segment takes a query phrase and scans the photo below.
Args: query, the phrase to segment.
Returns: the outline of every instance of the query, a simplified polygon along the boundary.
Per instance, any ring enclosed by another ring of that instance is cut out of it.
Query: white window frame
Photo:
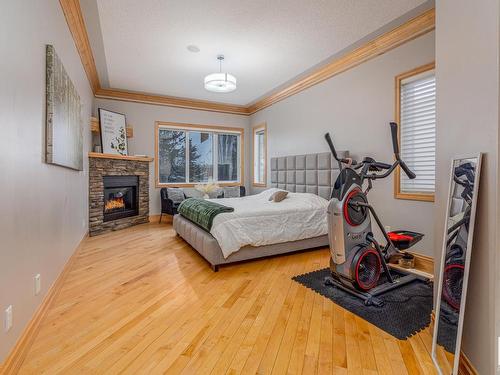
[[[428,73],[429,73],[435,69],[435,63],[433,62],[396,76],[396,116],[395,116],[398,126],[402,126],[401,123],[401,86],[412,79],[418,79]],[[394,185],[394,194],[395,198],[400,199],[421,201],[434,202],[435,196],[434,198],[435,192],[430,193],[426,192],[407,192],[401,191],[401,169],[398,167],[395,172]],[[399,129],[398,133],[401,138],[401,129]],[[400,144],[401,146],[401,139],[399,139]]]
[[[263,123],[252,127],[252,166],[251,164],[252,172],[252,185],[256,187],[267,187],[267,157],[268,153],[267,138],[267,123]],[[259,166],[258,154],[255,149],[256,145],[256,140],[257,134],[263,132],[264,139],[263,152],[264,156],[263,158],[264,162],[263,169],[264,172],[262,181],[256,181],[256,170]]]
[[[238,186],[243,185],[244,181],[244,128],[207,125],[165,122],[157,121],[155,128],[155,183],[156,187],[193,187],[201,182],[189,182],[189,131],[212,133],[212,157],[214,181],[221,186]],[[159,163],[159,133],[160,129],[168,129],[186,132],[186,182],[182,183],[170,183],[160,182]],[[224,135],[229,134],[238,135],[238,179],[234,181],[218,181],[218,135]]]

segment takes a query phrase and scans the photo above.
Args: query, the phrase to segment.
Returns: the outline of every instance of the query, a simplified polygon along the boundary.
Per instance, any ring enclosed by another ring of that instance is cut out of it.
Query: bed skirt
[[[187,219],[179,215],[175,215],[173,219],[173,227],[177,234],[183,238],[188,243],[204,258],[209,262],[214,271],[218,271],[218,266],[231,263],[283,254],[291,253],[302,250],[311,249],[328,246],[328,237],[327,235],[306,239],[257,247],[249,246],[245,246],[225,259],[217,241],[212,235]]]

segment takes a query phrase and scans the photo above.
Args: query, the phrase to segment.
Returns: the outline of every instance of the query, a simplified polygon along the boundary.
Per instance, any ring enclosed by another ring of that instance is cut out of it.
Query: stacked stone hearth
[[[89,235],[93,236],[121,229],[135,225],[149,222],[149,162],[145,161],[89,157]],[[104,222],[104,187],[103,176],[127,176],[138,175],[139,182],[138,205],[138,215],[111,221]]]

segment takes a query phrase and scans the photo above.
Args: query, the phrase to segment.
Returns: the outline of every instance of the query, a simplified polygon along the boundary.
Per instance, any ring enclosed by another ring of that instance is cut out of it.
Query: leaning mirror
[[[433,337],[432,358],[440,374],[458,374],[458,367],[468,278],[471,255],[475,215],[481,163],[481,154],[475,157],[454,159],[452,163],[443,248],[441,259]]]

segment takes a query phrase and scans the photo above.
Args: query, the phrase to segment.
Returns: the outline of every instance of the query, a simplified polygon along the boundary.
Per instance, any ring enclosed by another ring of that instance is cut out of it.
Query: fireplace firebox
[[[138,215],[138,209],[139,183],[138,176],[103,176],[104,190],[104,214],[103,221],[105,222],[119,219]]]

